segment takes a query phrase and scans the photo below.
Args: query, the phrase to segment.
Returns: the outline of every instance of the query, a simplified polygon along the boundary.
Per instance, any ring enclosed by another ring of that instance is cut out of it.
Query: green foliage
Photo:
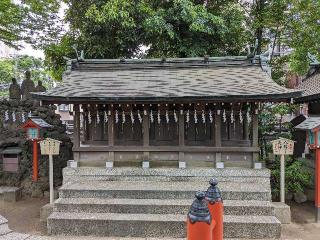
[[[286,28],[287,28],[288,36],[287,40],[290,47],[294,49],[293,53],[290,57],[290,68],[295,72],[299,74],[304,74],[308,70],[310,61],[308,54],[315,56],[320,61],[320,18],[320,0],[293,0],[291,1],[289,17]]]
[[[285,66],[288,61],[288,56],[280,56],[282,57],[277,57],[272,59],[272,62],[270,62],[270,67],[272,67],[272,79],[277,83],[280,85],[285,87],[286,82],[285,81],[285,74],[286,76]]]
[[[311,186],[312,182],[312,177],[306,166],[305,162],[310,160],[304,159],[298,159],[296,160],[288,157],[286,160],[285,173],[285,189],[288,194],[288,192],[293,193],[304,192],[304,189]],[[280,161],[278,157],[271,168],[271,177],[272,193],[274,198],[278,198],[280,193]]]
[[[259,44],[258,49],[258,53],[261,53],[260,49],[266,48],[270,43],[274,46],[271,52],[274,52],[276,46],[285,46],[294,50],[286,60],[286,63],[289,63],[290,70],[301,75],[305,74],[309,68],[310,60],[308,54],[315,56],[319,61],[320,57],[320,26],[319,22],[320,16],[320,0],[275,0],[271,1],[263,0],[257,0],[255,1],[248,1],[241,4],[247,13],[247,24],[249,29],[254,32]],[[275,78],[278,79],[278,72],[275,72]],[[273,64],[273,58],[270,63]],[[279,75],[282,75],[281,70]]]
[[[0,59],[0,84],[5,83],[10,83],[12,78],[14,77],[14,65],[12,61],[10,60],[6,60]]]
[[[295,111],[297,107],[296,105],[285,103],[278,103],[276,104],[266,104],[262,105],[262,110],[259,116],[259,143],[261,151],[261,155],[262,161],[267,161],[268,154],[272,152],[271,144],[267,142],[267,137],[272,136],[275,138],[282,137],[290,139],[292,138],[291,130],[292,126],[290,123],[283,123],[283,117]]]
[[[59,42],[48,45],[45,50],[46,58],[46,63],[50,68],[54,79],[61,79],[61,74],[65,66],[64,56],[75,58],[75,52],[71,45],[76,43],[78,50],[84,50],[86,58],[101,58],[164,57],[188,57],[209,55],[213,56],[226,55],[238,55],[242,53],[247,42],[248,34],[243,24],[245,17],[243,10],[236,2],[231,0],[218,2],[210,1],[206,7],[202,1],[188,0],[174,0],[170,1],[156,0],[136,0],[132,1],[122,0],[92,0],[88,1],[78,0],[66,0],[68,7],[65,20],[69,23],[70,29]]]
[[[44,63],[48,71],[48,73],[53,79],[58,80],[62,80],[62,75],[65,70],[66,59],[63,57],[67,56],[71,58],[76,58],[76,54],[72,46],[72,45],[76,43],[69,37],[65,36],[61,39],[60,44],[52,44],[48,45],[45,49],[45,54],[46,58]]]
[[[60,0],[27,0],[21,1],[4,0],[0,0],[0,41],[4,42],[6,45],[17,48],[20,47],[20,39],[34,44],[35,45],[41,45],[48,41],[55,39],[60,31],[56,31],[56,26],[57,28],[59,20],[57,15],[60,5]]]

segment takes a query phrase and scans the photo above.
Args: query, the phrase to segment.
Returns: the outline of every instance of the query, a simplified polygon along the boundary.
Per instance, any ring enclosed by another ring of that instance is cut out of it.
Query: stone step
[[[48,233],[56,235],[86,235],[124,237],[154,237],[159,238],[163,237],[182,238],[186,237],[186,216],[174,214],[126,214],[104,213],[83,213],[53,212],[48,219]],[[224,226],[225,238],[279,238],[281,231],[281,224],[274,216],[244,216],[224,215]]]
[[[79,213],[84,212],[95,213],[93,212],[102,213],[116,213],[139,214],[187,214],[193,200],[189,199],[120,199],[86,198],[61,198],[55,201],[54,210],[60,212],[75,212]],[[273,209],[271,203],[267,201],[261,201],[253,200],[249,201],[229,200],[224,200],[224,213],[227,215],[264,215],[269,216],[273,215]]]
[[[0,236],[3,236],[11,232],[13,232],[9,229],[8,224],[8,220],[2,216],[0,214]]]
[[[11,230],[10,230],[7,224],[1,224],[0,227],[0,236],[6,235],[7,234],[13,231]]]
[[[135,182],[129,181],[86,181],[82,182],[70,182],[63,185],[59,190],[59,197],[64,198],[117,198],[140,199],[194,199],[194,195],[197,190],[207,190],[209,184],[206,182],[165,182],[139,181]],[[270,184],[241,183],[223,182],[218,184],[222,192],[222,196],[224,200],[253,200],[270,201],[271,197]]]
[[[229,168],[225,169],[205,168],[180,169],[176,168],[151,168],[147,169],[130,167],[130,168],[123,167],[110,169],[89,167],[73,168],[68,167],[63,169],[64,183],[71,181],[91,181],[93,180],[104,181],[178,181],[184,182],[191,181],[203,181],[207,182],[213,175],[221,182],[233,182],[264,183],[270,184],[270,170],[266,169],[256,170],[258,169]]]

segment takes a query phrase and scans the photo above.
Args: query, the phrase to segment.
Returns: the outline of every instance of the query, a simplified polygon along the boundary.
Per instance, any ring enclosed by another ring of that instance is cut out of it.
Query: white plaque
[[[142,168],[147,169],[150,167],[149,161],[143,161],[142,164]]]
[[[185,169],[186,167],[186,162],[184,161],[179,161],[179,169]]]
[[[216,164],[216,168],[219,169],[224,169],[224,162],[217,162]]]
[[[108,169],[112,169],[114,164],[113,161],[107,161],[106,164],[106,168]]]

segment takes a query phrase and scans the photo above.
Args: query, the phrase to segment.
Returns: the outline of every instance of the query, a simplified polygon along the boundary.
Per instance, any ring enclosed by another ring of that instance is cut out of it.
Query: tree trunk
[[[257,45],[256,54],[260,55],[262,51],[263,33],[263,28],[262,24],[263,20],[263,13],[265,4],[265,0],[257,0],[256,3],[256,9],[257,19],[259,23],[259,27],[257,28],[256,33]]]

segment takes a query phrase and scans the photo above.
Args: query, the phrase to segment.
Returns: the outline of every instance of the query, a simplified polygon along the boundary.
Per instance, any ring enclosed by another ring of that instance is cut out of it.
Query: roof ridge
[[[191,67],[222,66],[254,66],[259,65],[260,67],[260,62],[259,58],[249,58],[245,56],[229,56],[227,57],[207,57],[199,58],[201,57],[187,58],[155,58],[147,59],[149,58],[137,59],[90,59],[76,60],[74,59],[69,61],[68,64],[71,70],[83,69],[90,68],[96,69],[105,68],[117,68],[115,67],[124,68],[130,68],[133,66],[137,68],[143,68],[148,67],[152,68],[163,67],[167,68],[170,67],[172,68]]]

